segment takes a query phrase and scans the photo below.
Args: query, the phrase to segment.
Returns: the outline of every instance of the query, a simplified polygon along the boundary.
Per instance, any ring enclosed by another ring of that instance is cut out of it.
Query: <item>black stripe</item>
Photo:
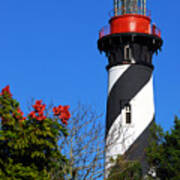
[[[153,69],[147,66],[139,65],[131,65],[123,74],[117,81],[111,90],[111,91],[108,98],[107,106],[107,110],[106,129],[106,137],[107,135],[109,130],[112,125],[116,119],[121,113],[121,111],[127,103],[128,104],[136,95],[148,82],[150,80]]]
[[[154,117],[153,119],[147,128],[141,134],[129,148],[126,152],[125,154],[125,158],[128,160],[135,160],[140,162],[141,164],[142,170],[144,175],[148,173],[147,172],[149,168],[146,158],[146,149],[149,145],[149,143],[151,135],[151,129],[153,126],[155,119]]]

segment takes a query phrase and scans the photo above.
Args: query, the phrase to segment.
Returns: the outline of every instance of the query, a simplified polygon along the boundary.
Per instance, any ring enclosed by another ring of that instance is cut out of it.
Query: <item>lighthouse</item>
[[[153,87],[153,77],[152,73],[154,68],[152,60],[154,53],[158,53],[162,45],[161,33],[155,24],[152,24],[150,12],[146,9],[146,0],[114,0],[114,7],[110,14],[109,24],[101,29],[99,33],[98,48],[100,52],[104,52],[108,60],[108,64],[106,68],[108,72],[108,91],[107,104],[106,127],[106,137],[105,168],[106,170],[111,167],[111,158],[115,159],[118,155],[122,155],[129,160],[137,160],[141,163],[144,174],[147,173],[148,167],[145,157],[145,150],[148,145],[150,129],[154,121],[155,115]]]

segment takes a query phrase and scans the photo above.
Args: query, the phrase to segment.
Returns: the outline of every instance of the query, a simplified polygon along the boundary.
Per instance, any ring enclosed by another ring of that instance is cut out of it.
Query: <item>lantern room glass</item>
[[[146,0],[114,0],[114,12],[115,16],[127,14],[135,14],[146,15]]]

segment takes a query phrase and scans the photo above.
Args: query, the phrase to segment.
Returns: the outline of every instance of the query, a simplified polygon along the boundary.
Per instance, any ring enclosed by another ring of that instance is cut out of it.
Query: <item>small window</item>
[[[129,104],[125,106],[125,114],[126,120],[126,124],[131,124],[131,106]]]
[[[132,54],[131,49],[129,45],[126,45],[124,48],[124,59],[129,61],[130,60],[132,59]]]

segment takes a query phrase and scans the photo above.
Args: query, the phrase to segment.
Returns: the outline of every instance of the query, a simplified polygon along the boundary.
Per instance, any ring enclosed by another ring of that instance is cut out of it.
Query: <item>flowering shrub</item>
[[[25,117],[21,109],[19,104],[13,97],[10,91],[10,87],[6,86],[0,94],[0,117],[1,121],[0,134],[0,179],[39,179],[45,180],[56,179],[53,175],[54,170],[59,172],[59,180],[63,175],[64,171],[63,167],[68,161],[65,156],[63,156],[59,150],[58,142],[62,136],[66,136],[68,135],[66,127],[68,121],[71,116],[69,110],[69,106],[62,106],[54,107],[52,116],[46,116],[45,113],[46,105],[42,103],[42,100],[37,100],[33,106],[33,111],[31,112]]]

